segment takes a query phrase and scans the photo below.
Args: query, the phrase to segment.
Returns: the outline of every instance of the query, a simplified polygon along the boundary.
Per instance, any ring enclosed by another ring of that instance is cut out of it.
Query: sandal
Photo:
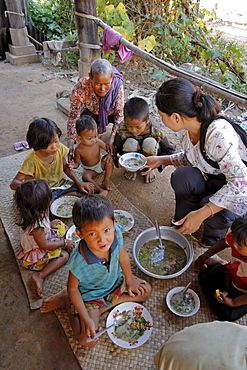
[[[29,149],[30,148],[29,145],[27,141],[23,140],[24,141],[21,141],[22,146],[26,149]]]
[[[28,149],[29,149],[29,145],[27,141],[23,140],[24,141],[18,141],[14,143],[14,146],[15,150],[19,151],[23,149],[23,148]]]
[[[15,150],[19,151],[22,150],[23,150],[23,146],[21,141],[17,141],[19,142],[15,142],[14,145]]]

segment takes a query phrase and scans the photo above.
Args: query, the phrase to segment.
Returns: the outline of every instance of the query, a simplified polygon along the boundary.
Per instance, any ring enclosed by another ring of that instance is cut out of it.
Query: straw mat
[[[131,213],[136,223],[129,233],[124,234],[124,244],[130,255],[132,270],[135,275],[148,281],[152,287],[151,297],[144,304],[152,316],[154,324],[152,334],[148,341],[139,348],[123,349],[113,343],[105,333],[95,347],[91,349],[82,347],[75,339],[71,330],[68,318],[64,308],[55,311],[66,334],[71,347],[83,370],[105,370],[112,369],[124,370],[128,369],[139,370],[156,369],[153,359],[158,350],[167,340],[171,335],[187,326],[210,321],[217,319],[209,308],[202,293],[197,279],[198,269],[192,264],[189,269],[180,276],[176,278],[164,280],[152,278],[142,273],[135,265],[131,252],[133,243],[138,234],[145,229],[153,226],[152,222],[123,196],[112,183],[112,190],[108,195],[115,209],[122,209]],[[0,196],[1,218],[15,255],[19,252],[19,231],[15,223],[15,211],[13,205],[13,193],[9,187],[9,183],[15,175],[27,153],[25,152],[0,159]],[[181,318],[170,312],[165,303],[165,297],[169,290],[177,286],[184,286],[192,280],[191,288],[200,296],[201,306],[197,314],[187,318]],[[44,298],[57,292],[66,285],[67,277],[67,268],[63,267],[46,279],[44,286]],[[30,280],[31,272],[23,268],[18,260],[19,269],[26,289],[31,308],[39,308],[42,300],[37,298]],[[195,259],[206,250],[199,246],[194,238],[190,238],[195,254]],[[100,325],[104,327],[108,312],[101,317]],[[246,326],[246,316],[236,322]]]

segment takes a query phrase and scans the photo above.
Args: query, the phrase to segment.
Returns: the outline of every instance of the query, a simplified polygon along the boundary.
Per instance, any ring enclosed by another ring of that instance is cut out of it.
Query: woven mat
[[[133,215],[135,222],[133,229],[124,235],[124,244],[130,255],[132,270],[134,274],[147,280],[152,285],[152,295],[144,304],[151,314],[154,322],[152,334],[148,341],[140,347],[133,349],[123,349],[112,343],[107,334],[102,337],[97,346],[91,349],[82,347],[74,338],[65,309],[56,309],[56,314],[66,334],[72,349],[79,362],[82,369],[99,370],[117,369],[122,370],[130,369],[139,370],[156,369],[152,359],[162,344],[173,334],[187,326],[198,323],[211,321],[216,319],[209,307],[202,293],[197,279],[198,269],[192,264],[188,270],[179,277],[167,280],[155,279],[145,275],[135,266],[131,252],[133,243],[138,234],[145,229],[153,226],[152,222],[123,196],[112,183],[112,190],[108,195],[115,209],[122,209],[129,212]],[[18,154],[0,159],[0,192],[1,218],[15,255],[19,252],[19,231],[15,223],[15,212],[13,206],[13,193],[9,186],[9,184],[19,168],[26,155],[26,151]],[[184,286],[192,280],[191,288],[196,291],[200,298],[201,306],[197,314],[187,318],[181,318],[171,313],[166,306],[165,297],[169,290],[177,286]],[[62,267],[46,279],[44,286],[44,298],[57,292],[66,285],[68,272],[66,267]],[[37,298],[30,280],[31,272],[21,267],[18,260],[20,271],[27,293],[31,308],[39,308],[42,300]],[[195,254],[195,258],[205,251],[194,239],[190,238]],[[108,312],[101,317],[100,325],[104,327]],[[243,325],[247,325],[246,316],[236,322]]]

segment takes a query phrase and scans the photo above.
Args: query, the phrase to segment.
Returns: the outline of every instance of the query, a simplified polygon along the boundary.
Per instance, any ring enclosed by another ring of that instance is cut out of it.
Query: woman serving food
[[[156,94],[156,105],[165,125],[175,132],[180,132],[181,152],[170,155],[146,157],[147,163],[143,168],[148,167],[150,171],[162,165],[172,165],[176,167],[171,177],[171,184],[175,192],[176,205],[174,218],[172,224],[179,227],[177,231],[183,234],[195,233],[204,222],[204,232],[201,244],[205,246],[210,246],[224,237],[233,220],[238,217],[247,214],[247,168],[244,163],[247,159],[247,149],[240,137],[229,122],[223,116],[217,117],[221,109],[220,105],[215,99],[196,88],[187,80],[180,78],[175,78],[162,83]],[[201,130],[211,121],[206,131],[204,148],[206,153],[201,153],[200,140]],[[208,163],[208,159],[215,163],[216,167]],[[148,172],[143,172],[144,176]]]

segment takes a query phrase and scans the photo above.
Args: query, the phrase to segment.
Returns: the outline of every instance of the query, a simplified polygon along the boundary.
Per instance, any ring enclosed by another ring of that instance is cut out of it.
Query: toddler
[[[174,145],[168,142],[167,138],[165,136],[164,128],[160,125],[152,118],[149,115],[149,107],[147,102],[143,99],[135,96],[127,101],[124,106],[124,121],[119,126],[117,130],[114,142],[115,150],[116,151],[115,164],[118,165],[116,159],[116,158],[125,153],[132,152],[139,152],[146,156],[154,156],[164,154],[170,154],[174,153],[175,149]],[[145,183],[149,183],[155,181],[155,172],[153,170],[146,174],[144,170]],[[137,172],[126,171],[125,176],[130,180],[135,180],[136,178]]]
[[[53,191],[52,200],[53,200],[62,195],[70,195],[81,196],[81,194],[91,194],[94,189],[93,183],[85,183],[81,181],[69,167],[64,157],[69,153],[69,149],[58,141],[62,133],[62,132],[53,121],[47,118],[41,118],[39,119],[35,119],[29,126],[27,134],[27,141],[29,145],[33,149],[29,152],[17,174],[10,184],[11,189],[16,190],[19,184],[20,184],[24,181],[32,179],[45,179],[51,187],[56,187],[60,186],[65,182],[64,173],[72,180],[73,180],[75,184],[65,190],[59,189]]]
[[[234,321],[247,314],[247,220],[241,217],[232,222],[231,232],[226,235],[225,238],[217,242],[212,246],[202,255],[196,261],[197,266],[204,267],[199,274],[199,282],[206,298],[211,308],[220,320],[229,321]],[[212,256],[230,246],[233,262],[229,263],[218,258],[210,257]]]
[[[113,161],[111,156],[109,153],[101,158],[100,149],[107,150],[106,145],[103,141],[98,138],[98,134],[97,125],[95,121],[92,117],[85,115],[78,119],[76,122],[77,140],[80,142],[76,148],[74,154],[74,160],[69,163],[69,168],[77,168],[81,164],[84,169],[82,179],[90,183],[92,183],[97,193],[103,195],[107,195],[108,191],[111,190],[109,182],[113,169]],[[105,171],[103,181],[101,186],[93,179],[103,171]]]
[[[17,224],[20,226],[20,252],[17,259],[22,259],[22,266],[28,269],[36,271],[32,274],[32,279],[35,285],[38,296],[42,298],[42,291],[44,279],[49,275],[67,262],[69,256],[68,252],[71,252],[74,246],[74,241],[64,239],[62,235],[56,235],[55,229],[61,220],[54,220],[51,224],[48,217],[48,211],[51,200],[51,190],[48,184],[45,180],[37,179],[25,181],[18,186],[15,195],[15,199],[21,221]]]
[[[121,303],[130,301],[139,302],[145,301],[150,296],[151,288],[149,284],[144,280],[134,277],[131,272],[130,261],[127,251],[123,246],[123,238],[119,227],[114,222],[114,210],[108,198],[98,194],[84,197],[77,200],[73,208],[73,220],[76,227],[76,233],[82,239],[73,251],[68,262],[69,273],[68,288],[63,290],[56,295],[44,300],[41,308],[41,312],[47,312],[62,306],[66,307],[70,320],[71,326],[77,339],[82,345],[91,347],[95,345],[97,340],[94,337],[98,327],[100,315],[106,311]],[[72,314],[70,310],[70,301],[78,313]],[[86,343],[86,339],[91,336],[94,340]]]

